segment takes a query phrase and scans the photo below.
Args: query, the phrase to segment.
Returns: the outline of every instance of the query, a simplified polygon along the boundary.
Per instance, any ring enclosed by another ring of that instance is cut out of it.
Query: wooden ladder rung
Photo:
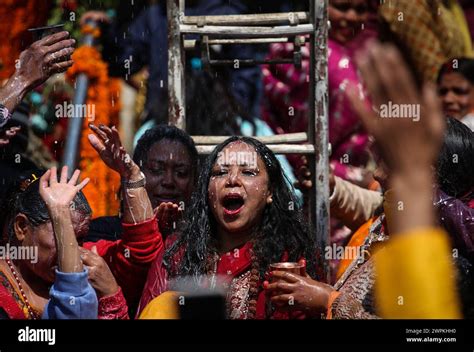
[[[315,150],[314,146],[310,144],[267,144],[267,147],[271,150],[276,154],[314,154]],[[216,145],[196,145],[199,154],[203,155],[209,154],[213,151]]]
[[[189,34],[210,35],[216,37],[239,38],[270,38],[286,36],[307,35],[315,32],[312,24],[301,24],[303,25],[287,26],[264,27],[234,26],[204,26],[200,27],[196,25],[179,25],[181,35],[182,34]]]
[[[182,20],[182,24],[193,25],[218,25],[225,26],[260,25],[283,25],[288,24],[309,23],[309,13],[305,12],[291,12],[287,13],[272,13],[256,14],[234,15],[222,15],[200,16],[184,16]]]
[[[295,133],[282,134],[269,136],[251,137],[258,140],[263,143],[268,144],[277,144],[292,143],[305,142],[308,140],[307,133],[303,132]],[[192,136],[193,139],[196,145],[215,145],[219,144],[223,142],[231,136]]]
[[[279,37],[275,38],[249,38],[227,39],[211,39],[206,43],[212,46],[213,45],[242,44],[264,44],[281,43],[285,43],[292,42],[292,39],[287,37]],[[198,42],[196,39],[184,39],[184,46],[185,50],[194,50]],[[303,37],[299,37],[299,42],[303,44],[307,41],[306,37],[302,36]]]

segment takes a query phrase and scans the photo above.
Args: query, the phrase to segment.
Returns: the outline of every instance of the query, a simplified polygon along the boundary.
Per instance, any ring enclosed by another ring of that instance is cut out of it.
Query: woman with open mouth
[[[321,267],[318,263],[313,237],[306,226],[293,194],[285,181],[280,164],[273,153],[262,143],[252,138],[244,137],[231,137],[216,147],[207,159],[201,174],[184,229],[173,244],[157,258],[151,267],[139,307],[140,312],[155,297],[170,289],[169,281],[182,277],[192,277],[199,283],[209,287],[219,276],[223,281],[223,286],[228,288],[226,295],[226,316],[231,319],[262,319],[266,318],[283,319],[305,317],[303,312],[289,314],[271,306],[267,300],[263,286],[270,264],[285,261],[291,262],[306,261],[306,270],[311,276],[322,278]],[[199,281],[204,276],[210,280]]]

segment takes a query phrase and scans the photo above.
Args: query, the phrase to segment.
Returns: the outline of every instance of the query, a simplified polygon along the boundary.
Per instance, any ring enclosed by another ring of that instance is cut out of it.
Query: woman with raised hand
[[[145,187],[146,183],[145,176],[122,146],[118,132],[115,127],[110,128],[103,125],[96,126],[91,124],[90,127],[94,134],[89,134],[88,138],[91,144],[108,167],[120,174],[121,180],[123,203],[122,223],[123,233],[121,239],[116,241],[100,240],[96,242],[86,242],[83,248],[90,249],[95,246],[98,255],[105,259],[125,297],[132,312],[138,304],[150,265],[163,248],[163,239],[159,231],[156,216]],[[162,203],[155,213],[171,212],[178,212],[178,205],[171,203]]]
[[[59,182],[57,178],[57,171],[54,166],[40,178],[39,192],[46,205],[51,218],[57,253],[58,265],[55,271],[55,281],[50,290],[50,298],[43,312],[43,318],[55,319],[74,318],[96,318],[98,305],[95,293],[88,281],[87,274],[82,262],[72,220],[71,203],[78,192],[89,183],[89,177],[76,186],[80,173],[77,169],[67,182],[67,167],[63,167]]]
[[[58,182],[56,168],[51,168],[39,179],[35,174],[22,185],[23,190],[12,198],[10,212],[8,216],[2,243],[18,249],[23,248],[23,253],[34,254],[28,258],[8,258],[0,260],[0,305],[11,319],[62,319],[97,318],[98,310],[97,296],[88,281],[88,274],[81,261],[77,239],[84,235],[84,230],[87,226],[90,210],[86,200],[80,191],[90,180],[84,180],[77,185],[80,173],[77,169],[69,181],[67,179],[67,168],[63,168]]]

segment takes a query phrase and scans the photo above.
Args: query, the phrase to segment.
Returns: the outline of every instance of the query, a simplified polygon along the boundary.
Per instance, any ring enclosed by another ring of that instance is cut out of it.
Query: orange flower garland
[[[81,28],[81,32],[84,36],[85,35],[89,34],[93,36],[93,38],[96,38],[100,37],[100,29],[97,27],[93,27],[89,25],[85,25]]]
[[[120,102],[119,98],[120,84],[119,79],[112,79],[108,78],[107,64],[103,62],[99,52],[95,47],[83,46],[75,50],[72,56],[74,64],[66,73],[67,79],[74,80],[77,75],[83,73],[88,76],[89,82],[87,97],[87,103],[95,107],[94,124],[103,124],[109,126],[118,125],[118,116],[120,109]],[[88,176],[91,180],[90,185],[83,190],[93,210],[93,217],[118,214],[119,202],[117,194],[120,184],[119,175],[105,165],[90,144],[87,136],[90,132],[88,125],[92,117],[88,116],[84,121],[80,146],[80,167],[83,179]]]

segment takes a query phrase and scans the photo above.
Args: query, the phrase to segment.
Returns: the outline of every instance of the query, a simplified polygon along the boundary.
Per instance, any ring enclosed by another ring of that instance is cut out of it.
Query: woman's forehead
[[[250,145],[243,141],[239,140],[230,143],[219,152],[215,161],[214,166],[228,166],[233,165],[253,167],[263,167],[264,164],[254,146]]]
[[[180,159],[185,160],[190,164],[190,156],[187,147],[180,142],[181,141],[167,139],[163,139],[158,141],[152,145],[148,152],[148,161],[155,161],[164,162],[175,159]]]

